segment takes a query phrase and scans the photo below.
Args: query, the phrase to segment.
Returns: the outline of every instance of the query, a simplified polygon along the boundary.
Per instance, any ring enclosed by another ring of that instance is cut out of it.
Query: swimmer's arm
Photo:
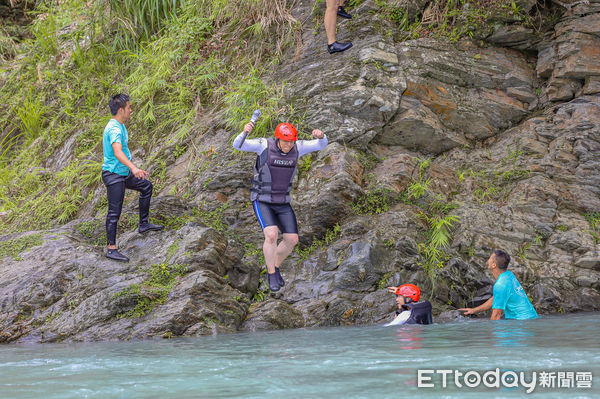
[[[492,295],[486,302],[479,306],[474,308],[461,308],[457,310],[461,311],[465,311],[464,315],[469,315],[478,313],[492,309],[493,297]],[[498,309],[493,309],[496,310],[500,310]]]
[[[503,314],[503,310],[501,309],[493,309],[492,311],[491,320],[500,320]]]

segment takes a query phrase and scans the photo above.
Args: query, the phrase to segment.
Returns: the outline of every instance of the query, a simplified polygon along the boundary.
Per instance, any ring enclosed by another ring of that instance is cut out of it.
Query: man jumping
[[[290,193],[299,157],[311,152],[324,149],[328,142],[327,138],[321,130],[316,129],[312,131],[312,135],[316,140],[297,140],[298,134],[293,125],[288,123],[280,123],[275,130],[275,138],[244,139],[253,129],[255,125],[251,122],[244,126],[244,131],[237,136],[233,143],[235,149],[241,151],[254,152],[258,155],[254,168],[254,178],[252,182],[251,197],[255,214],[263,231],[265,239],[263,249],[268,275],[269,288],[273,292],[279,291],[285,284],[279,269],[280,265],[293,250],[298,241],[298,234],[297,221],[293,210],[290,204],[291,200]],[[278,229],[283,233],[283,240],[277,245]]]

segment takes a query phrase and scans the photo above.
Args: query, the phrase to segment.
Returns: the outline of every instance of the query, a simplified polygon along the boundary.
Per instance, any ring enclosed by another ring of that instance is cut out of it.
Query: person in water
[[[421,293],[420,289],[414,284],[404,284],[397,287],[388,287],[388,291],[396,294],[396,301],[399,310],[397,311],[394,320],[386,325],[387,326],[406,324],[432,324],[432,308],[431,303],[427,300],[420,302],[419,301]]]
[[[487,262],[487,266],[496,280],[493,286],[493,295],[483,304],[474,308],[460,308],[459,311],[464,311],[464,315],[470,315],[492,309],[491,320],[499,320],[503,314],[506,319],[536,319],[538,315],[521,285],[513,273],[507,269],[510,261],[510,256],[505,251],[499,250],[495,250],[490,256]]]
[[[321,130],[316,129],[311,132],[315,140],[297,140],[298,134],[294,126],[289,123],[280,123],[275,130],[275,138],[260,138],[244,140],[253,129],[255,125],[251,122],[244,126],[244,131],[235,138],[232,146],[237,150],[257,153],[257,157],[254,167],[254,177],[252,181],[251,196],[254,211],[264,234],[263,250],[268,276],[269,289],[274,292],[279,291],[285,284],[279,269],[280,265],[293,250],[298,241],[298,230],[296,217],[290,204],[291,200],[290,193],[299,158],[308,153],[324,149],[328,143],[327,138]],[[282,231],[283,240],[277,244],[278,230]]]
[[[106,257],[114,260],[128,262],[129,258],[118,251],[116,245],[116,237],[117,227],[123,204],[125,188],[140,191],[139,204],[139,233],[162,230],[163,226],[149,223],[149,210],[153,187],[148,178],[150,173],[136,167],[131,160],[131,155],[128,145],[128,133],[124,123],[130,118],[132,111],[129,97],[124,94],[117,94],[110,99],[109,106],[112,115],[103,132],[103,149],[104,159],[102,167],[102,179],[107,189],[108,209],[106,220],[107,248]]]

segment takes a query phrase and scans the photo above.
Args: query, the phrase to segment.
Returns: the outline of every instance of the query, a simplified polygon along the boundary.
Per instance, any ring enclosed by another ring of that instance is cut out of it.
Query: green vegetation
[[[587,221],[590,227],[589,232],[593,238],[594,244],[598,244],[600,241],[600,212],[587,212],[584,216]]]
[[[429,191],[430,178],[425,179],[425,175],[430,165],[431,159],[424,159],[419,161],[418,180],[412,182],[408,185],[406,195],[407,195],[407,199],[411,200],[412,199],[417,200]]]
[[[389,286],[390,286],[390,284],[389,279],[396,273],[394,272],[386,272],[378,282],[377,285],[377,289],[383,289]]]
[[[0,161],[0,212],[5,212],[0,224],[0,233],[52,227],[67,222],[76,216],[82,206],[94,200],[93,192],[100,184],[101,152],[99,145],[103,129],[109,118],[107,102],[110,95],[125,91],[131,96],[134,115],[128,126],[132,152],[140,148],[143,155],[157,153],[159,143],[168,143],[174,150],[169,158],[150,165],[157,189],[164,187],[166,168],[185,151],[198,151],[186,145],[192,129],[200,125],[198,117],[227,111],[223,119],[237,132],[254,108],[261,107],[264,116],[253,133],[258,135],[274,127],[277,115],[294,113],[291,107],[279,104],[282,86],[264,83],[263,76],[278,64],[282,50],[294,44],[300,25],[291,15],[284,0],[151,0],[103,1],[68,0],[63,2],[29,1],[30,9],[35,3],[35,9],[26,15],[34,22],[23,27],[25,34],[17,36],[9,23],[0,30],[0,50],[10,45],[10,51],[2,53],[0,68]],[[73,158],[51,159],[66,143],[74,141]]]
[[[433,280],[436,276],[437,270],[441,269],[450,258],[446,251],[449,245],[452,235],[452,231],[460,220],[458,216],[449,213],[460,206],[450,200],[432,192],[430,188],[430,180],[427,176],[427,172],[431,164],[431,159],[418,159],[418,177],[411,182],[402,196],[405,203],[414,205],[420,208],[417,212],[417,216],[424,221],[427,229],[421,240],[417,243],[422,259],[418,264],[426,270]]]
[[[103,246],[107,244],[105,225],[105,219],[92,219],[94,220],[85,221],[77,224],[75,228],[85,239],[86,242],[92,245],[99,246]],[[126,214],[122,214],[119,220],[118,231],[130,231],[137,227],[139,219],[137,215]]]
[[[373,154],[362,151],[359,152],[354,154],[355,160],[356,158],[365,171],[371,170],[379,161],[377,157]]]
[[[41,233],[37,234],[31,234],[20,238],[4,241],[0,241],[0,260],[5,256],[11,256],[14,260],[19,261],[23,259],[20,254],[29,249],[33,247],[41,245],[43,241]]]
[[[530,248],[531,248],[532,244],[531,242],[523,242],[520,246],[517,251],[516,256],[523,261],[527,261],[527,253]]]
[[[97,246],[101,246],[106,245],[107,241],[106,237],[106,233],[103,221],[99,219],[94,220],[81,222],[75,226],[76,230],[85,237],[86,241],[93,245]]]
[[[267,283],[261,280],[259,284],[260,284],[260,286],[254,294],[252,298],[252,302],[263,302],[266,298],[270,290]],[[262,272],[261,275],[262,277]]]
[[[518,160],[526,155],[520,148],[518,140],[514,149],[508,148],[508,155],[500,161],[498,166],[491,170],[482,170],[476,171],[471,168],[457,171],[457,175],[461,183],[468,176],[474,180],[476,188],[473,191],[473,196],[483,205],[491,201],[502,199],[506,199],[510,191],[512,183],[529,177],[531,172],[520,165]]]
[[[297,245],[295,251],[300,257],[299,262],[307,259],[311,254],[317,250],[322,248],[335,240],[340,236],[341,232],[341,228],[338,223],[332,228],[327,230],[323,238],[313,240],[310,246],[300,249]]]
[[[409,15],[407,9],[394,1],[384,0],[375,0],[375,4],[380,7],[379,13],[396,25],[400,33],[397,35],[399,40],[411,39],[430,36],[447,39],[454,43],[464,37],[475,38],[481,38],[488,35],[495,23],[518,22],[539,32],[544,29],[544,20],[549,17],[543,15],[548,13],[543,4],[538,4],[531,16],[527,13],[513,0],[434,0],[429,2],[425,10],[414,15]]]
[[[302,174],[306,174],[310,169],[312,165],[313,161],[313,157],[309,155],[304,157],[303,157],[301,161],[300,162],[299,169]]]
[[[437,213],[433,212],[430,216],[420,211],[419,215],[425,222],[429,229],[426,233],[426,238],[424,242],[417,243],[423,260],[420,264],[430,275],[435,276],[436,270],[443,268],[444,264],[449,260],[449,256],[445,251],[450,242],[451,236],[451,232],[460,219],[457,215],[446,214],[442,212]]]
[[[395,202],[397,198],[397,196],[392,190],[384,188],[378,188],[370,187],[363,195],[351,203],[352,210],[357,214],[362,215],[372,215],[387,212],[390,208],[391,204]]]
[[[147,314],[153,310],[156,305],[163,304],[177,281],[177,277],[182,276],[187,272],[187,266],[178,264],[170,265],[166,263],[154,264],[149,268],[141,271],[150,275],[142,284],[133,284],[121,291],[115,294],[113,298],[127,297],[135,299],[135,307],[123,313],[118,314],[116,318],[138,318]]]

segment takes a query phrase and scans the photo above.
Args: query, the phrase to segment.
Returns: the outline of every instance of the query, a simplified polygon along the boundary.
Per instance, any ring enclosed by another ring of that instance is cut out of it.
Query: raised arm
[[[240,133],[234,140],[233,144],[233,148],[239,151],[254,152],[258,154],[261,154],[267,146],[267,142],[265,138],[249,139],[243,140],[245,136],[251,132],[254,126],[251,122],[246,124],[243,132]]]
[[[318,151],[323,149],[328,145],[328,140],[325,134],[321,130],[315,129],[311,134],[317,139],[313,140],[302,140],[298,141],[297,147],[299,152],[299,157],[311,152]]]

